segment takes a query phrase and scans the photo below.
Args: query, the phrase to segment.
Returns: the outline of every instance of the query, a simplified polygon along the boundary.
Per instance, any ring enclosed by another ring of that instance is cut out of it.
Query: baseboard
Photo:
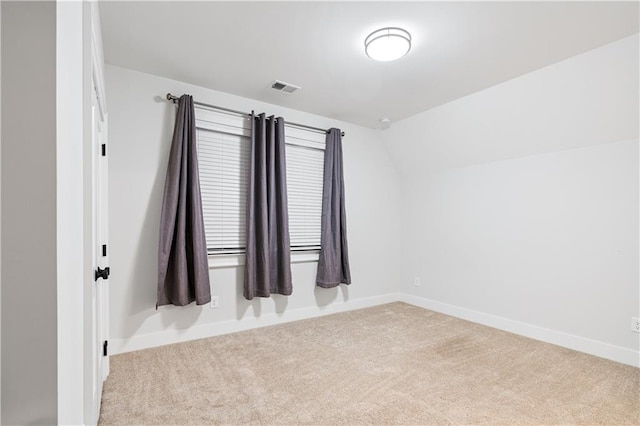
[[[626,348],[557,331],[544,328],[481,312],[460,307],[417,296],[402,293],[398,293],[394,296],[394,300],[401,301],[416,306],[506,331],[559,346],[604,358],[640,368],[640,351],[636,351]]]
[[[275,313],[265,314],[257,318],[252,317],[239,320],[232,320],[195,326],[185,329],[171,329],[153,333],[137,335],[127,339],[110,339],[109,346],[113,354],[117,354],[215,336],[241,331],[354,310],[399,301],[480,324],[585,353],[633,366],[640,367],[640,352],[634,350],[541,327],[421,297],[402,293],[387,294],[337,303],[321,307],[315,306],[290,310],[279,314]]]
[[[370,307],[397,301],[397,294],[387,294],[378,296],[352,300],[320,307],[314,306],[290,310],[280,313],[269,313],[256,318],[252,317],[238,320],[231,320],[195,326],[185,329],[170,329],[153,333],[136,335],[126,339],[110,339],[109,344],[110,353],[114,355],[144,349],[226,334],[305,319]]]

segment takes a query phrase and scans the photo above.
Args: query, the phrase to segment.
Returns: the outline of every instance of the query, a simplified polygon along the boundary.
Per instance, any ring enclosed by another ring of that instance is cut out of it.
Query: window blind
[[[249,161],[249,138],[245,136],[228,134],[204,129],[197,129],[198,158],[203,210],[207,248],[210,253],[223,252],[238,252],[244,249],[246,238],[246,195]]]
[[[247,119],[196,107],[197,145],[201,190],[207,249],[210,254],[243,253],[246,243],[246,196],[250,155],[249,123]],[[325,135],[300,129],[287,127],[285,131],[285,150],[287,158],[287,181],[290,237],[292,250],[318,249],[320,245],[320,235],[323,181],[324,145]]]
[[[291,244],[292,249],[303,249],[320,248],[320,234],[322,207],[323,171],[324,151],[320,149],[297,145],[289,142],[286,146],[287,168],[287,188],[289,215],[289,225]]]

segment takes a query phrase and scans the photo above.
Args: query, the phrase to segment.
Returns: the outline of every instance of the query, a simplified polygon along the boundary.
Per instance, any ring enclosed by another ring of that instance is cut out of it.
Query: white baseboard
[[[154,333],[136,335],[126,339],[110,339],[109,346],[113,354],[117,354],[215,336],[294,321],[365,308],[398,301],[513,333],[574,350],[633,366],[640,367],[640,351],[638,351],[537,326],[416,296],[403,293],[389,293],[389,294],[348,301],[320,307],[315,306],[286,311],[280,314],[274,313],[265,314],[257,318],[252,317],[238,320],[232,320],[196,326],[185,329],[170,329]]]
[[[401,293],[397,293],[393,299],[416,306],[495,328],[556,345],[640,368],[640,351],[635,351],[631,349],[581,337],[505,318],[444,303],[412,295]]]
[[[169,329],[153,333],[136,335],[126,339],[111,338],[109,342],[109,349],[113,355],[144,349],[226,334],[305,319],[370,307],[397,301],[397,294],[387,294],[342,302],[320,307],[315,306],[290,310],[280,313],[269,313],[256,318],[252,317],[238,320],[231,320],[195,326],[185,329]]]

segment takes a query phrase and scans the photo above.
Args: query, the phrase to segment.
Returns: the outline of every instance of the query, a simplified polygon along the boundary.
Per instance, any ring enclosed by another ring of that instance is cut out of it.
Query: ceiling
[[[262,101],[374,128],[379,127],[379,118],[388,117],[393,122],[635,33],[639,31],[639,2],[182,2],[102,2],[100,6],[106,63],[116,65]],[[369,33],[383,26],[399,26],[412,33],[413,47],[408,55],[395,62],[375,62],[364,54],[363,41]],[[301,87],[295,94],[277,92],[269,87],[275,78]]]

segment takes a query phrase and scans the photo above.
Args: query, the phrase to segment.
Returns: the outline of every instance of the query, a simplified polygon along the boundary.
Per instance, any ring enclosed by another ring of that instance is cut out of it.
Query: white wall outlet
[[[640,318],[636,317],[632,317],[632,321],[631,330],[635,332],[640,333]]]
[[[421,286],[421,282],[419,277],[415,277],[414,280],[414,285],[415,287],[419,287]]]
[[[211,297],[210,308],[215,309],[213,308],[218,308],[219,304],[219,300],[218,296],[213,296]]]

